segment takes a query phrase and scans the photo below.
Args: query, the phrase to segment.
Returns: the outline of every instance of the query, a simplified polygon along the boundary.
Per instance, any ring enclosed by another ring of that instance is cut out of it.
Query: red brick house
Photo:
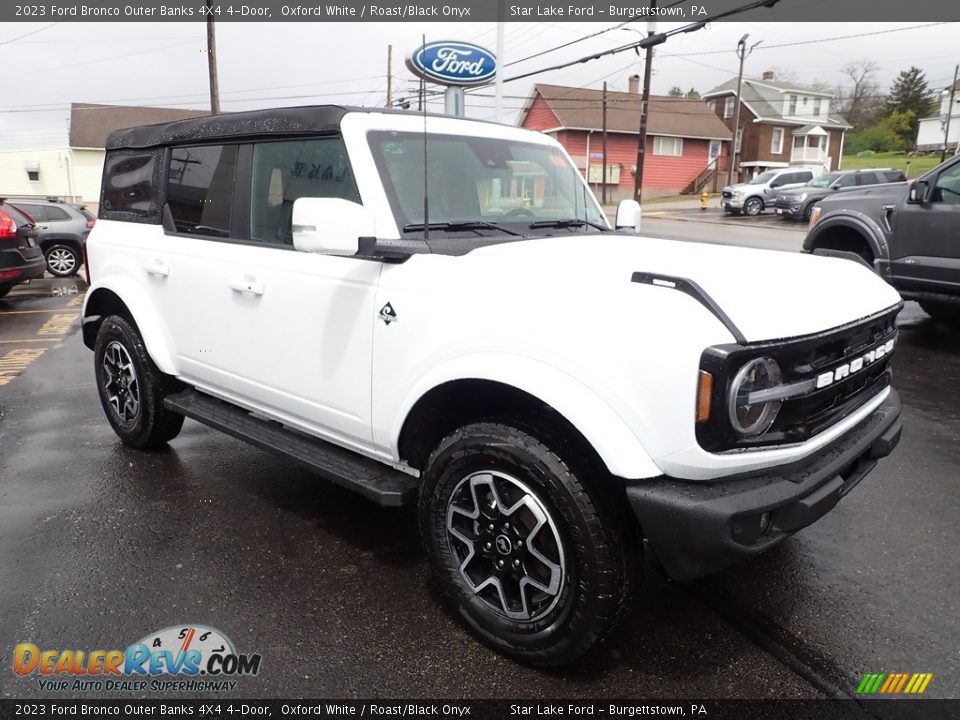
[[[743,78],[741,89],[740,129],[734,163],[734,182],[745,181],[765,170],[792,166],[812,169],[817,174],[840,168],[845,132],[852,127],[831,109],[836,94],[775,80],[773,72],[765,72],[761,79]],[[724,123],[732,136],[735,120],[737,79],[733,78],[703,95],[704,100]]]
[[[701,191],[704,187],[712,191],[718,163],[723,173],[730,132],[703,101],[695,99],[652,96],[649,109],[643,187],[644,197]],[[536,84],[518,117],[518,125],[549,134],[561,143],[584,174],[597,196],[601,196],[603,168],[603,90]],[[641,106],[638,76],[632,76],[628,92],[607,91],[607,201],[632,197],[635,178]]]

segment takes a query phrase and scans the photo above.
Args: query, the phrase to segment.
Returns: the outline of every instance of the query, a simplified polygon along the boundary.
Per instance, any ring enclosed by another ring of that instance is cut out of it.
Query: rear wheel
[[[138,332],[125,318],[112,315],[103,321],[98,332],[95,345],[95,376],[102,406],[109,422],[117,435],[125,444],[138,449],[158,448],[179,434],[184,420],[183,416],[166,410],[163,405],[163,397],[180,388],[176,380],[160,371],[149,356]]]
[[[751,197],[744,202],[743,211],[746,215],[752,216],[756,216],[760,214],[764,208],[762,200],[757,197]]]
[[[56,244],[45,248],[45,255],[47,263],[47,270],[53,275],[57,277],[68,277],[76,275],[82,262],[80,252],[75,248],[66,244]]]
[[[922,309],[934,319],[949,324],[960,327],[960,303],[956,304],[952,303],[931,301],[920,301],[919,303]]]
[[[803,214],[803,222],[809,223],[813,210],[813,203],[807,205],[804,209]]]
[[[444,439],[428,461],[419,503],[420,529],[433,572],[450,602],[478,637],[494,648],[521,661],[544,666],[560,665],[575,660],[609,632],[627,602],[631,557],[622,514],[600,491],[586,485],[570,466],[542,442],[521,429],[497,423],[477,423],[463,427]]]

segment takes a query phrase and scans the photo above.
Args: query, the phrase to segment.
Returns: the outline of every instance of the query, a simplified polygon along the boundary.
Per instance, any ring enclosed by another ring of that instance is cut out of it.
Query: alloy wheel
[[[47,257],[48,266],[52,273],[57,274],[64,275],[68,274],[74,270],[76,266],[76,257],[73,252],[65,248],[58,247],[50,251]]]
[[[460,575],[469,588],[489,609],[511,620],[531,622],[546,616],[559,602],[566,573],[564,547],[556,524],[539,497],[523,482],[500,471],[480,471],[466,476],[456,486],[447,504],[446,526],[450,548],[457,561]]]
[[[104,372],[103,386],[108,402],[113,408],[121,422],[128,423],[135,419],[139,413],[140,403],[139,381],[131,358],[125,347],[117,341],[111,341],[105,350],[102,362],[102,368]]]

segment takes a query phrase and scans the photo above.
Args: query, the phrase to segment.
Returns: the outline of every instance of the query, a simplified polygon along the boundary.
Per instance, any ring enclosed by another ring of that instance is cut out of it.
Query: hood
[[[812,195],[825,195],[829,194],[833,191],[828,188],[820,188],[805,186],[781,189],[780,189],[777,196],[796,197],[802,194],[806,194],[808,197]]]
[[[610,234],[557,237],[506,243],[478,249],[466,256],[476,266],[467,271],[499,275],[506,282],[505,269],[528,285],[536,277],[537,292],[548,294],[564,287],[575,286],[586,303],[592,295],[603,298],[605,289],[622,283],[625,288],[636,271],[690,279],[699,285],[736,325],[749,343],[818,333],[872,315],[901,302],[898,293],[863,265],[848,260],[796,253],[657,239],[647,237]],[[679,293],[674,289],[646,286],[652,292]],[[597,312],[609,312],[610,308],[597,308]]]
[[[732,192],[745,189],[745,188],[750,187],[750,183],[736,183],[738,184],[727,185],[721,190]]]

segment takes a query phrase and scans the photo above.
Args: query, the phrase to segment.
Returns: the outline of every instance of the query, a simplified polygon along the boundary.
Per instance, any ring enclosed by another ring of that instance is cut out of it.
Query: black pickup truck
[[[960,157],[954,157],[912,182],[878,185],[836,194],[820,201],[813,210],[803,248],[804,252],[845,257],[865,262],[896,288],[905,299],[917,300],[926,312],[935,318],[960,325]]]

